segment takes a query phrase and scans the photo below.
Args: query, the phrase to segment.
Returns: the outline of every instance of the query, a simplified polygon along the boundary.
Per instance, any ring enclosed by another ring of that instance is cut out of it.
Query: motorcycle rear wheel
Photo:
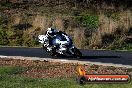
[[[76,48],[74,48],[74,56],[77,58],[81,58],[82,57],[82,53]]]

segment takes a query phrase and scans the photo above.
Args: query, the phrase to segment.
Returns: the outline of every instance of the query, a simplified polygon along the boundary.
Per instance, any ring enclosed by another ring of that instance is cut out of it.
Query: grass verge
[[[48,62],[37,61],[25,60],[20,60],[6,59],[2,59],[1,57],[0,62],[0,88],[132,88],[132,82],[131,82],[127,84],[93,84],[79,85],[76,80],[77,73],[76,75],[75,73],[75,65],[71,64],[67,64]],[[117,73],[121,73],[127,70],[126,72],[132,72],[132,69],[127,69],[121,70],[124,68],[118,68],[118,69],[114,67],[108,67],[93,65],[89,65],[85,67],[91,72],[92,71],[96,72],[100,71],[97,69],[104,69],[101,71],[107,71],[118,70]],[[69,76],[68,76],[69,74],[73,74]],[[105,70],[106,69],[108,70]],[[62,76],[59,76],[60,75]]]
[[[1,88],[132,88],[132,82],[131,82],[127,84],[92,84],[80,85],[76,83],[75,77],[71,78],[56,78],[42,79],[28,78],[22,77],[11,75],[0,75],[0,84]]]
[[[76,77],[75,76],[67,78],[60,77],[56,78],[37,78],[25,77],[21,75],[20,74],[26,71],[27,71],[26,67],[16,66],[0,66],[0,87],[3,88],[132,88],[132,82],[131,82],[127,84],[93,84],[81,85],[77,84],[76,79]]]

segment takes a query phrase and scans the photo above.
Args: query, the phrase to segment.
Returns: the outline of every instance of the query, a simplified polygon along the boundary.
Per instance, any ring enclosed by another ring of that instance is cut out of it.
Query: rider
[[[48,28],[46,32],[45,33],[46,36],[49,42],[49,46],[52,46],[53,45],[52,41],[56,36],[57,30],[56,30],[52,28]]]
[[[52,28],[48,28],[45,34],[46,35],[48,40],[49,40],[49,46],[51,47],[56,44],[57,44],[61,45],[59,47],[59,50],[64,50],[64,47],[62,45],[64,44],[68,45],[72,44],[72,41],[70,37],[65,33],[61,31],[56,32],[58,31],[57,30]],[[55,40],[54,42],[52,41]]]

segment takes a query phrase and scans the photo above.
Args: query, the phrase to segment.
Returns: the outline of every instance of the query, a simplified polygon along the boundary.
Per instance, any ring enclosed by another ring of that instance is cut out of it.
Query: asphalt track
[[[132,66],[132,51],[117,51],[101,50],[79,50],[82,52],[83,56],[81,59],[73,58],[72,56],[60,57],[56,59],[62,59],[62,58],[64,59],[71,60],[75,60],[75,59],[80,61],[84,61],[88,62],[86,61],[95,62],[108,63],[117,64],[128,65]],[[26,48],[20,47],[22,48],[18,47],[1,47],[0,50],[0,55],[9,56],[17,56],[32,57],[47,58],[52,58],[47,52],[44,52],[46,51],[40,48]],[[57,58],[54,58],[55,59]]]

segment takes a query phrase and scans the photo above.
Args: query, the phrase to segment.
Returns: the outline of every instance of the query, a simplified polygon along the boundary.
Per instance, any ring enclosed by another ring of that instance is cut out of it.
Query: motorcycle
[[[56,56],[57,57],[63,55],[67,55],[68,54],[73,56],[77,58],[81,58],[82,56],[82,54],[79,49],[76,48],[72,42],[72,39],[70,42],[72,43],[68,44],[68,43],[64,41],[65,42],[58,43],[60,40],[61,39],[58,35],[55,39],[53,39],[52,43],[53,41],[53,46],[49,46],[49,40],[48,40],[46,35],[39,35],[38,37],[39,41],[42,45],[43,48],[49,53],[50,53],[51,56]],[[57,40],[58,42],[56,42]]]

